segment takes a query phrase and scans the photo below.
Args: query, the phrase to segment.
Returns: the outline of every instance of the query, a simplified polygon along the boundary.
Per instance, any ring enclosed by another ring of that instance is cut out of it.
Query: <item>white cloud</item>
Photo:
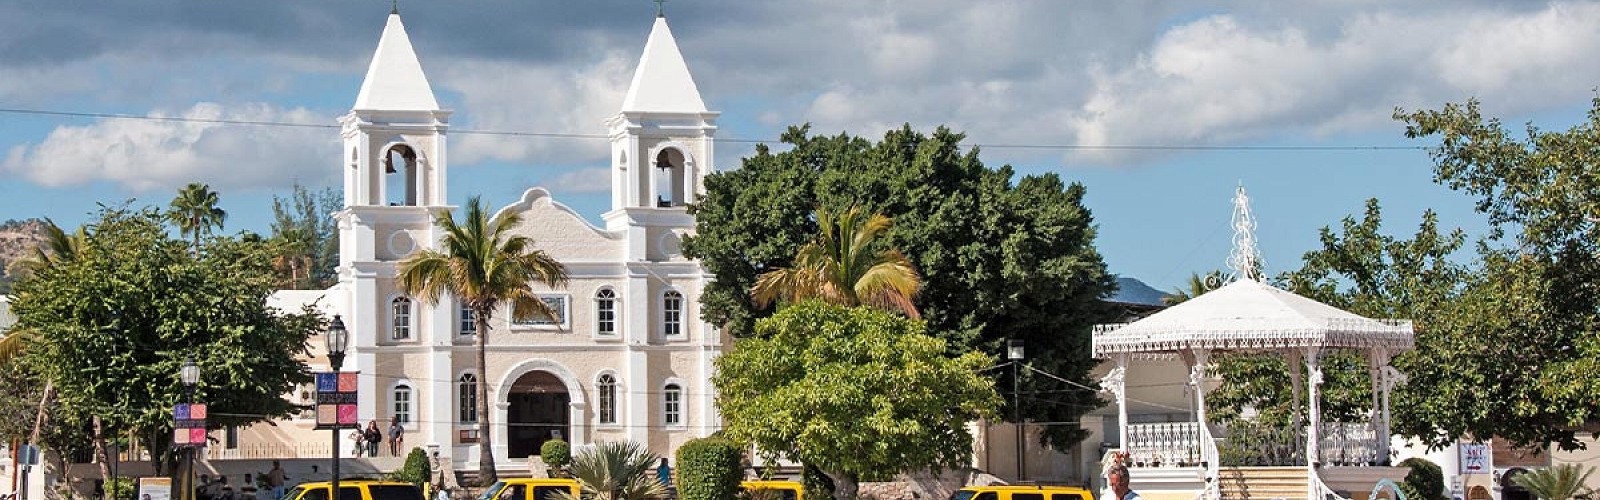
[[[46,186],[67,186],[106,181],[136,193],[175,188],[190,182],[207,182],[215,188],[263,188],[286,187],[297,181],[314,185],[333,180],[337,175],[337,131],[325,128],[297,128],[132,119],[102,119],[85,126],[58,126],[41,143],[13,145],[0,165],[1,170]],[[262,103],[226,107],[215,103],[199,103],[179,113],[152,112],[148,116],[211,120],[230,120],[330,124],[334,119],[302,109],[284,109]]]
[[[604,120],[617,113],[630,80],[636,57],[616,52],[591,65],[569,68],[508,61],[465,60],[443,62],[436,81],[441,86],[460,93],[465,112],[459,114],[458,128],[567,134],[606,135]],[[503,135],[459,134],[454,137],[451,152],[453,163],[468,164],[491,160],[520,162],[565,163],[606,159],[608,148],[606,138],[547,137]]]
[[[552,180],[548,181],[548,187],[558,195],[569,193],[573,194],[586,193],[607,193],[611,191],[611,172],[606,168],[586,168],[563,173]]]

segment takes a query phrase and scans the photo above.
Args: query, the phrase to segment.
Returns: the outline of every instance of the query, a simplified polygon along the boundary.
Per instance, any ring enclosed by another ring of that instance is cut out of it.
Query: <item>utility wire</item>
[[[962,143],[967,147],[999,149],[1029,149],[1107,151],[1191,151],[1214,152],[1324,152],[1347,151],[1420,151],[1427,149],[1422,146],[1349,145],[1217,145],[1195,144],[1104,144],[1098,145],[1076,144],[1004,144]],[[299,128],[338,129],[340,125],[257,120],[138,115],[114,113],[86,112],[17,108],[0,108],[0,113],[69,117],[138,120],[166,122]],[[579,139],[609,139],[609,134],[594,134],[477,129],[457,129],[450,131],[454,134]],[[780,143],[772,139],[715,138],[713,142],[734,143]]]

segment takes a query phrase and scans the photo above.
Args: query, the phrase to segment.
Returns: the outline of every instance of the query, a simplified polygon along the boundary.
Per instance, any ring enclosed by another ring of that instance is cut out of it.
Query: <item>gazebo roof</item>
[[[1116,353],[1173,353],[1187,349],[1262,350],[1310,347],[1357,348],[1384,348],[1392,352],[1413,348],[1413,328],[1410,321],[1369,319],[1295,294],[1252,279],[1241,279],[1132,323],[1097,325],[1092,336],[1093,356],[1102,358]]]

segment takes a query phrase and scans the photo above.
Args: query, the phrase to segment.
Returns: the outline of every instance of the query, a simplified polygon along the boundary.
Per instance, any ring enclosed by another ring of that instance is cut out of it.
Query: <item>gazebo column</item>
[[[1128,452],[1128,425],[1129,427],[1125,379],[1129,357],[1128,353],[1118,353],[1116,357],[1114,388],[1118,406],[1119,446],[1124,454]]]
[[[1320,423],[1321,425],[1319,386],[1322,382],[1322,372],[1320,366],[1320,349],[1316,347],[1308,347],[1303,349],[1303,353],[1308,379],[1308,423],[1306,435],[1306,449],[1308,466],[1315,467],[1320,461]]]
[[[1375,348],[1369,351],[1369,375],[1372,385],[1374,403],[1372,420],[1375,437],[1375,460],[1378,465],[1384,465],[1389,462],[1390,430],[1390,394],[1393,384],[1388,378],[1390,356],[1386,348]]]
[[[1204,384],[1206,377],[1206,371],[1209,360],[1209,349],[1197,349],[1191,351],[1192,364],[1190,368],[1190,382],[1195,388],[1196,415],[1199,425],[1204,425],[1208,422],[1205,398],[1205,389]]]
[[[1302,357],[1298,349],[1291,349],[1284,352],[1291,380],[1291,400],[1290,409],[1291,415],[1290,430],[1300,429],[1303,421],[1300,410],[1302,386]]]

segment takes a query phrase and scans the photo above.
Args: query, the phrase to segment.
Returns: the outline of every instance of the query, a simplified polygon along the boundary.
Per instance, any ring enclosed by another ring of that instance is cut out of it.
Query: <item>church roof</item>
[[[622,112],[650,112],[705,113],[707,109],[678,48],[664,17],[657,17],[621,109]]]
[[[1398,351],[1413,347],[1413,328],[1411,322],[1371,319],[1315,301],[1252,279],[1240,279],[1227,285],[1132,323],[1096,326],[1092,340],[1093,352],[1098,358],[1113,353],[1167,353],[1187,349],[1229,349],[1248,350],[1308,347],[1385,348]]]
[[[354,109],[367,110],[416,110],[427,111],[440,110],[437,102],[410,41],[399,15],[391,13],[388,17],[386,25],[355,103]]]

